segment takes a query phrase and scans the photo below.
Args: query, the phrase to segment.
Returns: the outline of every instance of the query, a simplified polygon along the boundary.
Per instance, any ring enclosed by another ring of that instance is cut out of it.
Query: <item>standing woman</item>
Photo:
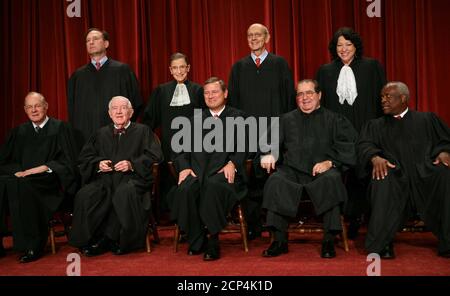
[[[386,81],[385,73],[383,68],[377,60],[371,58],[363,57],[363,43],[361,37],[352,28],[340,28],[335,33],[329,44],[329,51],[333,59],[332,62],[321,66],[316,75],[316,79],[319,83],[322,89],[322,106],[341,114],[348,118],[358,133],[366,122],[382,115],[380,99],[380,92]],[[353,170],[348,174],[347,183],[347,187],[349,195],[349,201],[345,211],[350,220],[349,237],[356,237],[359,226],[358,220],[364,210],[365,204],[365,200],[366,186],[358,181]]]
[[[177,117],[184,117],[189,118],[193,116],[195,108],[202,108],[205,106],[202,86],[189,80],[188,76],[190,69],[190,64],[186,55],[178,52],[171,55],[169,62],[169,69],[173,79],[166,83],[158,85],[152,93],[144,113],[142,122],[147,125],[154,131],[159,127],[161,130],[161,144],[165,162],[161,164],[161,209],[157,209],[157,215],[162,210],[167,210],[166,200],[166,196],[168,192],[176,183],[167,166],[167,162],[171,161],[173,153],[171,145],[172,136],[179,130],[172,129],[171,124],[172,120]]]

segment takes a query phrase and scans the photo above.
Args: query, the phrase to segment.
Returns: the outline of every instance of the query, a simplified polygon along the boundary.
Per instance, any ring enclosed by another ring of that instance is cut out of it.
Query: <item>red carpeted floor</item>
[[[116,276],[123,275],[194,276],[198,275],[211,276],[259,276],[288,275],[292,276],[307,275],[329,276],[327,275],[365,276],[367,268],[370,263],[366,261],[367,255],[363,247],[363,235],[354,241],[350,241],[350,252],[346,253],[341,246],[337,247],[337,258],[331,259],[320,259],[320,250],[321,234],[294,234],[290,235],[289,254],[274,258],[261,258],[262,251],[268,247],[269,241],[268,234],[264,233],[264,238],[249,242],[249,253],[244,253],[239,235],[233,234],[225,234],[220,236],[222,259],[212,262],[204,262],[201,256],[187,256],[187,244],[181,244],[178,254],[173,252],[172,230],[160,231],[161,243],[153,246],[153,251],[150,255],[143,250],[122,256],[116,256],[109,253],[93,258],[81,257],[81,275],[109,275]],[[381,260],[381,275],[394,276],[410,276],[417,275],[450,276],[450,260],[436,256],[437,239],[430,233],[398,233],[395,243],[396,260]],[[20,265],[17,261],[18,254],[11,250],[11,238],[6,238],[7,257],[0,258],[0,275],[32,275],[65,276],[68,264],[67,255],[78,250],[67,245],[65,237],[60,237],[57,242],[57,254],[53,256],[48,248],[44,257],[35,262]]]

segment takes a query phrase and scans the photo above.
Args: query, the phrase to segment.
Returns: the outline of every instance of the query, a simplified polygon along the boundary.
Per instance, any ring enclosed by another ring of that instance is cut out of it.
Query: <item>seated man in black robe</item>
[[[245,196],[247,189],[245,183],[246,179],[244,166],[246,158],[246,140],[241,137],[238,141],[234,126],[227,126],[226,121],[239,117],[243,117],[243,112],[225,105],[227,96],[227,90],[224,82],[214,76],[204,83],[204,98],[208,109],[194,115],[189,125],[194,128],[192,132],[189,126],[188,132],[183,128],[173,137],[176,138],[178,133],[182,133],[184,143],[192,143],[184,148],[174,159],[174,164],[179,175],[178,185],[169,195],[171,207],[171,217],[176,220],[181,230],[185,232],[189,245],[188,255],[195,255],[204,252],[204,261],[220,259],[218,234],[227,224],[226,217],[236,202]],[[200,130],[195,129],[195,123],[201,123]],[[206,125],[212,126],[214,130],[207,130]],[[197,149],[198,144],[202,145],[201,149]],[[210,142],[212,147],[205,147]],[[206,236],[209,231],[209,240]],[[214,138],[210,137],[214,132]]]
[[[95,256],[111,250],[114,254],[119,255],[144,246],[151,205],[149,195],[153,180],[152,175],[152,163],[162,161],[161,147],[148,127],[138,123],[133,123],[129,120],[133,114],[132,105],[127,98],[119,96],[111,99],[109,106],[109,114],[113,123],[98,130],[90,139],[83,148],[80,154],[79,161],[83,187],[76,193],[73,218],[73,226],[70,236],[70,244],[80,248],[83,254],[87,256]]]
[[[385,116],[368,122],[362,130],[358,142],[358,163],[361,167],[361,176],[365,175],[371,177],[369,192],[369,200],[371,207],[371,213],[365,245],[368,252],[380,254],[381,258],[390,259],[395,257],[393,246],[393,241],[396,233],[408,219],[417,215],[438,238],[438,254],[450,259],[450,130],[448,126],[433,113],[417,112],[408,109],[409,93],[408,87],[403,82],[390,82],[382,89],[381,96],[382,108]]]
[[[13,242],[14,249],[24,253],[18,258],[21,263],[34,261],[41,257],[48,238],[48,222],[63,200],[65,190],[73,194],[76,190],[76,154],[72,131],[66,123],[47,116],[48,104],[41,93],[31,92],[25,97],[24,108],[30,121],[23,124],[12,130],[0,151],[0,225],[5,222],[4,215],[8,201],[12,224]],[[0,228],[6,229],[4,224]]]
[[[334,238],[342,229],[340,221],[340,208],[347,199],[347,193],[341,175],[343,170],[355,164],[355,150],[356,132],[349,121],[343,116],[328,110],[320,106],[321,93],[317,81],[307,79],[299,82],[297,90],[297,109],[283,115],[280,121],[279,146],[282,159],[275,172],[269,178],[264,188],[263,208],[267,209],[267,225],[273,229],[275,239],[268,249],[263,252],[263,257],[274,257],[288,252],[287,235],[288,217],[295,217],[304,189],[312,201],[316,214],[323,216],[324,234],[322,245],[321,258],[335,258]],[[261,158],[261,166],[268,171],[275,169],[276,161],[276,155],[272,152]]]

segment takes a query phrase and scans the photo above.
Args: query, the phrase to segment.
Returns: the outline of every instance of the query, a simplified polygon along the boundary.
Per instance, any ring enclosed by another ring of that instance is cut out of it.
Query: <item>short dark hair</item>
[[[346,27],[342,27],[337,30],[334,34],[332,39],[329,44],[328,48],[331,55],[334,60],[339,59],[339,58],[337,54],[337,45],[339,37],[343,36],[346,40],[350,40],[356,48],[355,59],[360,59],[363,55],[363,43],[361,38],[360,35],[351,28]]]
[[[87,38],[87,36],[90,32],[94,31],[98,31],[98,32],[102,33],[102,36],[105,41],[109,41],[109,33],[105,31],[98,28],[92,27],[94,28],[89,28],[85,35],[85,38]]]
[[[314,85],[314,89],[316,93],[317,93],[321,92],[321,88],[317,80],[311,79],[302,79],[304,80],[300,80],[297,85],[305,83],[313,83]]]
[[[169,65],[175,60],[180,59],[184,59],[187,65],[189,65],[189,61],[187,55],[184,54],[179,52],[175,52],[177,53],[173,53],[170,57],[169,61]]]
[[[213,76],[213,77],[208,78],[204,83],[204,86],[208,84],[214,83],[218,82],[219,83],[222,90],[224,93],[227,89],[227,87],[225,83],[222,79]]]

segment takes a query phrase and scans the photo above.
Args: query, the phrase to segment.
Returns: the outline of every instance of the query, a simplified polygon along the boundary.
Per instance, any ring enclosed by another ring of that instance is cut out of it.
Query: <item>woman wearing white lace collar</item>
[[[361,37],[352,28],[340,28],[335,33],[329,44],[329,51],[333,59],[330,63],[322,65],[317,72],[316,79],[322,87],[322,106],[345,116],[349,119],[358,132],[366,122],[382,115],[380,93],[382,88],[386,82],[385,72],[380,63],[375,59],[363,57],[363,43]],[[355,176],[353,169],[348,176],[347,181],[347,187],[349,195],[349,201],[346,213],[349,217],[351,222],[349,232],[349,237],[356,237],[359,223],[351,223],[357,220],[364,208],[365,186],[359,182]]]

